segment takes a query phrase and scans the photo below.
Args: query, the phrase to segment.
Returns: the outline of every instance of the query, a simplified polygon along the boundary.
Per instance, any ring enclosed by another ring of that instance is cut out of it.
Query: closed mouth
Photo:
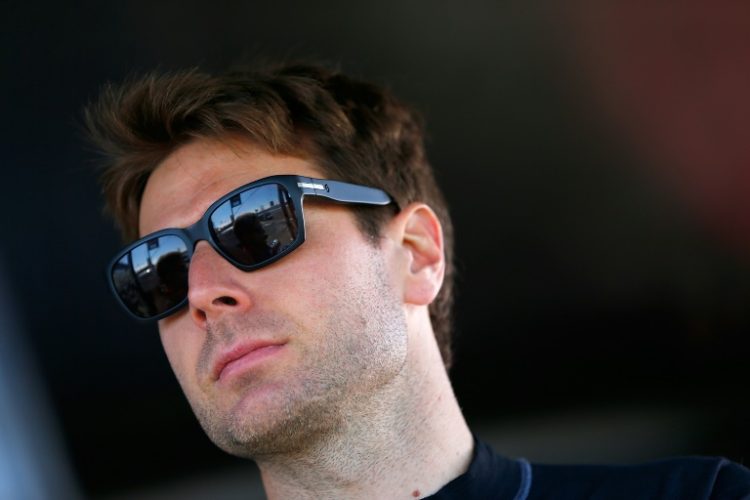
[[[269,356],[274,354],[284,346],[285,342],[273,341],[256,341],[238,345],[221,354],[215,364],[212,373],[214,381],[227,379],[230,375],[245,368],[249,368],[256,363]]]

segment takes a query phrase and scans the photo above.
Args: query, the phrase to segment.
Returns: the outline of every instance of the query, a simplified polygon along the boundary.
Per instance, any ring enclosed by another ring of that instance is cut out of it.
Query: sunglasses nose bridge
[[[213,247],[213,242],[210,233],[206,224],[201,224],[199,220],[199,223],[184,229],[184,231],[190,242],[192,246],[192,249],[194,249],[198,242],[203,240],[209,242]]]

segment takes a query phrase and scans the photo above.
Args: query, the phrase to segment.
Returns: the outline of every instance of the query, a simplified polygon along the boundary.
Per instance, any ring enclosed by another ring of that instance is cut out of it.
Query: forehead
[[[238,139],[208,140],[201,139],[181,146],[158,165],[147,181],[140,206],[139,233],[143,235],[169,227],[185,227],[197,221],[214,201],[237,187],[271,175],[292,174],[320,177],[322,172],[316,165],[305,159],[291,156],[271,154],[249,142]]]

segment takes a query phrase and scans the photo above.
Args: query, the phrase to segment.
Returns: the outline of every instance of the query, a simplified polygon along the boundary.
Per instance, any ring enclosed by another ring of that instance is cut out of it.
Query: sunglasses
[[[169,228],[152,233],[127,246],[112,260],[108,268],[108,278],[111,289],[122,306],[135,318],[143,320],[158,320],[175,312],[187,304],[189,264],[197,241],[205,240],[224,258],[239,269],[247,272],[256,270],[273,263],[299,247],[306,240],[302,198],[306,196],[320,197],[339,203],[384,206],[392,203],[391,197],[382,190],[344,182],[291,175],[278,175],[261,179],[233,190],[213,203],[196,223],[186,228]]]

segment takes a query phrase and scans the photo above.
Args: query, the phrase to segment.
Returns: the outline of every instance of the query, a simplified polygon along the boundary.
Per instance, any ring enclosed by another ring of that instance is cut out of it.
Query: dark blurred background
[[[748,382],[750,271],[750,4],[714,5],[690,0],[672,8],[643,2],[402,1],[241,2],[237,1],[5,2],[0,16],[2,161],[0,291],[0,497],[25,498],[247,498],[247,491],[260,495],[254,466],[221,453],[205,437],[182,395],[162,352],[155,326],[136,325],[117,309],[103,278],[104,265],[121,244],[111,222],[102,216],[93,157],[82,138],[80,111],[103,83],[147,70],[196,66],[218,71],[255,58],[310,58],[340,66],[345,71],[386,85],[425,114],[429,134],[428,151],[454,214],[460,275],[456,327],[457,361],[452,375],[458,398],[472,427],[505,454],[555,462],[630,462],[677,454],[719,454],[741,462],[750,462]]]

